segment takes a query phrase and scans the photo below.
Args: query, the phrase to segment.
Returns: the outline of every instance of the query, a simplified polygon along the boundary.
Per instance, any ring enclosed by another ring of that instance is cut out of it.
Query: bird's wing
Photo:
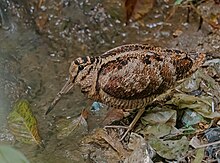
[[[106,93],[114,97],[124,99],[139,99],[157,94],[161,94],[172,86],[175,82],[175,68],[165,57],[161,58],[154,58],[157,57],[151,54],[153,53],[144,53],[142,54],[138,54],[135,58],[135,55],[125,57],[117,58],[117,60],[113,60],[103,65],[100,71],[99,76],[99,87]]]

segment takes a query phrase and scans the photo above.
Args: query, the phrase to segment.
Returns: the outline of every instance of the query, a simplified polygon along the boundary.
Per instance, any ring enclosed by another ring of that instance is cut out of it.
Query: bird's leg
[[[123,140],[128,133],[129,132],[132,130],[135,125],[142,115],[144,113],[145,109],[146,108],[143,108],[139,109],[139,110],[135,117],[131,123],[128,127],[126,132],[125,132],[120,140],[121,142]]]
[[[127,129],[126,132],[125,132],[120,140],[121,142],[123,140],[128,133],[129,132],[131,131],[141,116],[144,112],[145,110],[145,108],[141,108],[141,110],[140,108],[137,114],[133,120],[130,124],[129,126],[119,126],[115,125],[105,126],[105,128],[123,128]]]

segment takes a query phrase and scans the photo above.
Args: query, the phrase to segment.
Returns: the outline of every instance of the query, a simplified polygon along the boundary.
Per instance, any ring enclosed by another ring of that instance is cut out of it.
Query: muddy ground
[[[2,25],[0,29],[0,135],[0,143],[9,144],[14,144],[16,148],[23,152],[31,162],[52,163],[61,162],[65,163],[72,162],[85,162],[89,161],[89,157],[85,158],[86,154],[79,150],[78,146],[82,137],[85,133],[80,134],[61,140],[56,139],[56,120],[65,117],[74,117],[79,115],[84,108],[90,108],[92,103],[76,88],[59,103],[57,105],[53,112],[46,116],[44,114],[48,106],[58,91],[60,90],[68,76],[68,68],[71,62],[79,56],[84,56],[89,55],[94,56],[99,55],[108,50],[119,45],[130,43],[138,43],[149,44],[166,48],[172,48],[190,51],[204,52],[208,53],[210,58],[220,58],[220,32],[204,22],[199,30],[199,17],[193,10],[189,15],[189,22],[187,22],[187,8],[178,8],[171,18],[167,21],[166,18],[173,6],[163,1],[157,1],[151,11],[142,19],[136,22],[130,22],[127,26],[125,23],[125,11],[122,1],[105,1],[95,0],[77,1],[73,0],[55,1],[36,1],[19,2],[14,0],[8,1],[1,0],[1,7],[6,7],[7,11],[2,12]],[[11,110],[14,102],[22,98],[29,100],[32,110],[38,121],[40,134],[44,141],[46,146],[43,150],[35,145],[27,145],[15,142],[14,138],[10,133],[7,127],[7,121],[6,117]],[[200,6],[204,16],[219,10],[219,4],[216,8],[214,1],[208,1]],[[89,131],[98,126],[103,113],[94,113],[88,118]],[[176,35],[177,31],[181,33]]]

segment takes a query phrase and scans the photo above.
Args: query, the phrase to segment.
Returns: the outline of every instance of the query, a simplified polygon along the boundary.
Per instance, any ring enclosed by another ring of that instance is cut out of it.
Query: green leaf
[[[0,148],[0,163],[29,163],[29,162],[26,158],[21,152],[16,150],[9,146],[3,145],[1,145]]]
[[[141,119],[141,123],[145,126],[143,130],[140,132],[144,135],[153,135],[157,137],[162,137],[169,134],[169,133],[177,131],[178,130],[174,127],[176,124],[177,113],[176,110],[173,110],[165,107],[161,108],[160,107],[156,107],[151,110],[147,112],[147,114],[143,117]]]
[[[204,153],[205,149],[203,148],[199,148],[201,149],[197,149],[195,158],[192,163],[201,163],[203,161]]]
[[[167,124],[157,124],[153,125],[148,125],[141,131],[139,132],[142,134],[146,136],[147,138],[147,135],[153,135],[157,137],[157,138],[162,137],[168,135],[173,132],[177,131],[178,130],[174,127]]]
[[[180,109],[187,109],[187,108],[192,110],[196,112],[206,118],[210,118],[211,119],[215,117],[219,117],[220,115],[220,114],[216,112],[212,112],[212,108],[211,110],[212,104],[212,97],[208,97],[202,96],[198,97],[191,95],[183,94],[179,93],[181,94],[175,94],[171,100],[167,102],[166,103],[166,104],[170,104],[175,105]]]
[[[32,112],[30,108],[29,102],[26,100],[19,100],[15,105],[12,111],[8,116],[8,125],[11,132],[15,137],[16,139],[17,140],[21,142],[30,144],[34,142],[38,144],[39,146],[43,146],[42,140],[39,134],[37,123],[37,121]]]
[[[184,1],[182,0],[176,0],[174,4],[175,5],[179,5]]]
[[[175,126],[176,122],[177,113],[176,111],[171,109],[163,108],[155,107],[157,108],[155,108],[151,111],[147,113],[147,115],[140,119],[143,125],[147,125],[151,124],[149,125],[160,124],[165,124],[165,123],[171,126]]]
[[[176,160],[182,156],[184,156],[185,155],[187,151],[189,146],[189,142],[185,136],[184,136],[179,140],[167,140],[165,141],[161,139],[157,138],[154,136],[153,136],[147,140],[152,147],[157,153],[159,155],[164,158],[174,160],[172,159]]]

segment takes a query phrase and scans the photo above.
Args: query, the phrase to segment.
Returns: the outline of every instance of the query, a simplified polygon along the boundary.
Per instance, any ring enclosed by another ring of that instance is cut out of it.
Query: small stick
[[[206,144],[199,145],[195,147],[196,149],[201,148],[208,147],[208,146],[220,144],[220,140],[218,141]]]

